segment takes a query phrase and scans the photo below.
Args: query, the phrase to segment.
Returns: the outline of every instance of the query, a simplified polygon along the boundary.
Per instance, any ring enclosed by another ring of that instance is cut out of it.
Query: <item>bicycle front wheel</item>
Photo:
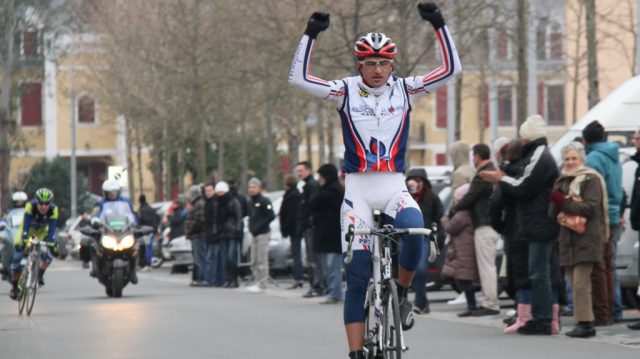
[[[382,340],[384,347],[384,357],[391,359],[400,359],[402,354],[402,344],[401,340],[402,332],[399,305],[399,299],[396,284],[394,280],[389,280],[383,293],[383,305],[382,328]]]
[[[28,269],[24,267],[19,279],[18,283],[19,293],[18,300],[18,304],[19,314],[22,314],[26,305],[28,295],[29,291],[27,283],[27,279],[29,274]]]
[[[34,304],[38,285],[39,276],[39,272],[40,268],[36,265],[35,265],[31,272],[30,281],[28,285],[28,295],[25,296],[27,301],[27,315],[30,315],[33,309]]]

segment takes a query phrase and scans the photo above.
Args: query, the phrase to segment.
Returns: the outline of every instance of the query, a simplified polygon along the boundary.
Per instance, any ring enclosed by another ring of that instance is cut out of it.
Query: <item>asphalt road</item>
[[[283,289],[288,284],[286,280],[278,280],[280,287],[270,287],[264,294],[253,294],[240,289],[188,288],[189,275],[170,275],[165,268],[140,274],[140,285],[125,288],[123,298],[115,299],[106,297],[103,288],[73,261],[56,261],[46,276],[47,284],[39,293],[31,317],[18,316],[16,303],[8,298],[9,285],[2,284],[0,303],[0,358],[66,358],[70,359],[105,358],[268,358],[346,358],[346,342],[342,325],[342,305],[321,305],[318,298],[301,299],[302,290],[288,291]],[[464,308],[446,305],[446,300],[455,296],[454,291],[429,293],[432,301],[432,313],[418,318],[417,326],[405,334],[409,349],[405,358],[563,358],[637,358],[640,353],[640,333],[628,331],[623,324],[600,329],[597,337],[589,340],[571,339],[563,335],[540,337],[509,336],[502,334],[501,320],[506,315],[485,318],[459,319],[455,314]],[[638,318],[638,313],[630,311],[624,314],[629,319]],[[564,318],[567,323],[565,330],[569,329],[572,319]]]

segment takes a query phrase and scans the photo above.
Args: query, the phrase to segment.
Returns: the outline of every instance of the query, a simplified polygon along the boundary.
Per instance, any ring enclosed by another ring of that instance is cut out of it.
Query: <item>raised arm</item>
[[[462,68],[458,54],[453,40],[450,35],[449,31],[445,24],[444,19],[438,7],[432,3],[422,3],[418,5],[419,13],[423,19],[430,22],[434,28],[440,49],[442,60],[442,65],[425,75],[419,76],[409,77],[405,79],[408,86],[409,94],[415,97],[420,96],[433,91],[444,84],[451,79],[457,74],[461,72]]]
[[[317,36],[320,32],[326,30],[329,26],[329,14],[317,12],[314,12],[310,18],[306,29],[295,54],[289,75],[289,83],[301,89],[311,95],[317,97],[332,101],[340,106],[344,100],[344,84],[340,81],[327,81],[311,75],[310,70],[311,59]]]

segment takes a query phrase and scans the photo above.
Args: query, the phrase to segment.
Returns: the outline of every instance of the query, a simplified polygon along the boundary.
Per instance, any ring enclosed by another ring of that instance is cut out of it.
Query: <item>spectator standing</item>
[[[167,219],[170,229],[169,237],[172,239],[182,236],[184,236],[184,223],[187,217],[188,211],[185,206],[186,202],[186,195],[180,194],[173,202],[173,206],[169,209]]]
[[[297,188],[297,182],[294,176],[288,174],[284,179],[285,190],[279,214],[280,230],[283,238],[289,238],[291,244],[292,268],[294,283],[288,289],[302,288],[304,280],[303,275],[303,269],[301,247],[302,235],[298,232],[297,223],[298,212],[301,199],[301,195]]]
[[[623,196],[622,185],[622,169],[619,160],[619,144],[611,142],[607,142],[604,127],[597,121],[593,121],[584,128],[582,134],[587,154],[586,165],[599,173],[605,179],[608,201],[608,216],[609,236],[603,238],[603,255],[602,262],[591,272],[592,284],[592,289],[595,320],[595,326],[604,326],[613,324],[614,306],[614,275],[611,263],[615,261],[612,257],[615,235],[620,229],[620,205]]]
[[[575,142],[562,149],[563,166],[562,171],[553,188],[549,213],[552,218],[557,218],[559,222],[568,216],[580,216],[586,219],[585,232],[581,233],[563,226],[560,227],[558,240],[559,248],[560,265],[564,268],[569,278],[573,291],[574,317],[577,323],[573,330],[566,332],[566,336],[583,338],[595,336],[594,318],[591,294],[591,273],[595,265],[599,264],[602,257],[602,239],[608,236],[606,186],[602,177],[594,170],[585,166],[586,157],[583,146],[579,143]]]
[[[205,202],[203,198],[200,186],[194,185],[189,188],[188,195],[188,209],[187,218],[184,224],[184,229],[186,238],[192,241],[192,246],[194,257],[194,261],[193,280],[190,286],[210,286],[212,282],[212,278],[208,277],[211,272],[210,266],[211,264],[208,257],[209,246],[205,238],[204,226],[205,212]]]
[[[634,182],[631,194],[630,209],[630,219],[632,230],[640,231],[640,129],[633,135],[633,142],[637,152],[630,158],[637,163],[637,165],[634,177]],[[633,330],[640,330],[640,321],[628,325],[629,328]]]
[[[468,193],[453,207],[451,217],[458,211],[467,210],[471,212],[474,226],[474,246],[476,253],[476,258],[484,299],[481,307],[473,312],[473,316],[482,316],[499,314],[500,309],[498,301],[496,260],[496,246],[499,236],[490,225],[489,206],[490,200],[493,190],[492,184],[483,180],[480,176],[476,175],[471,182]],[[492,171],[496,169],[490,159],[491,153],[489,146],[485,144],[478,144],[473,147],[473,162],[478,172],[485,171]]]
[[[557,239],[558,224],[548,216],[551,190],[558,176],[558,167],[547,146],[546,131],[546,121],[539,115],[531,115],[521,126],[519,130],[524,146],[523,151],[523,170],[517,177],[508,176],[503,171],[482,171],[479,176],[492,183],[500,184],[501,190],[516,198],[517,232],[516,236],[528,242],[528,272],[531,283],[531,309],[532,319],[516,330],[521,334],[539,334],[548,335],[559,331],[558,319],[558,304],[554,305],[556,298],[553,293],[551,284],[552,258],[555,243]]]
[[[254,177],[248,181],[248,190],[250,197],[248,206],[249,220],[249,229],[252,239],[251,247],[252,271],[254,278],[254,282],[251,286],[247,287],[247,291],[258,293],[266,289],[266,282],[269,277],[268,246],[270,235],[270,228],[269,224],[275,217],[270,199],[262,195],[262,182],[258,179]]]
[[[451,179],[451,185],[453,193],[460,186],[466,183],[470,183],[475,175],[475,170],[471,167],[469,158],[470,148],[468,144],[462,141],[458,141],[451,144],[448,152],[454,167]]]
[[[213,183],[206,183],[203,188],[205,205],[204,224],[204,229],[205,239],[208,249],[206,253],[209,263],[208,272],[204,276],[211,279],[211,285],[220,287],[224,284],[224,264],[225,255],[223,249],[222,240],[219,235],[215,232],[217,211],[216,193]]]
[[[339,303],[343,300],[342,281],[342,265],[343,261],[340,216],[344,192],[338,180],[338,169],[332,164],[324,164],[318,170],[320,187],[318,192],[309,199],[309,207],[312,223],[314,251],[322,257],[324,266],[323,271],[328,288],[328,296],[320,303],[327,304]]]
[[[221,255],[218,257],[219,261],[217,272],[217,283],[223,285],[227,288],[238,288],[238,250],[243,234],[243,220],[241,204],[237,197],[231,194],[229,186],[226,182],[222,181],[217,183],[215,189],[216,213],[215,228],[216,236],[221,239],[222,247]]]
[[[154,230],[149,236],[149,245],[144,247],[144,251],[140,250],[140,266],[144,268],[151,263],[153,246],[160,219],[156,212],[147,202],[145,194],[141,194],[138,199],[139,203],[139,211],[138,215],[139,219],[139,225],[152,227]]]
[[[409,192],[420,208],[424,221],[425,227],[426,225],[429,229],[434,222],[439,230],[438,243],[442,249],[443,245],[442,226],[440,220],[444,214],[443,204],[437,194],[433,191],[431,183],[425,170],[421,168],[416,168],[410,170],[407,176],[407,187]],[[426,314],[430,312],[426,286],[428,262],[427,260],[428,254],[429,238],[425,237],[423,244],[423,254],[418,264],[414,278],[412,283],[415,291],[415,298],[413,311],[417,314]]]
[[[298,233],[303,234],[305,241],[307,264],[310,270],[309,277],[310,289],[302,296],[306,298],[316,297],[324,295],[324,287],[323,264],[320,255],[314,250],[312,224],[310,216],[309,203],[311,197],[319,191],[319,185],[312,175],[311,168],[311,163],[304,161],[296,164],[296,174],[299,180],[304,182],[301,193],[301,198],[299,206],[297,222]]]
[[[446,216],[442,217],[442,223],[443,227],[450,237],[447,249],[447,258],[442,270],[443,274],[449,277],[454,278],[458,287],[465,294],[467,305],[467,310],[457,315],[460,317],[468,317],[473,315],[477,311],[474,285],[474,281],[478,281],[478,268],[476,258],[474,239],[474,228],[472,220],[471,211],[467,210],[462,210],[457,212],[452,216]],[[455,190],[454,197],[459,202],[467,194],[470,184],[463,184]]]

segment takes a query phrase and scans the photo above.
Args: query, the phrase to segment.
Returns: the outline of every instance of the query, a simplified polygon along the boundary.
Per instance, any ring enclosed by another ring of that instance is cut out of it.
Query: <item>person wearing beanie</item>
[[[332,164],[324,164],[318,169],[320,190],[311,197],[309,202],[314,242],[314,251],[320,255],[324,262],[324,280],[328,287],[328,296],[320,303],[327,304],[334,304],[343,301],[342,284],[342,265],[343,261],[340,219],[340,211],[344,194],[338,179],[338,169]]]
[[[201,187],[197,185],[193,185],[188,189],[187,217],[184,223],[184,229],[186,238],[192,241],[192,248],[194,260],[193,280],[190,286],[211,286],[210,278],[204,277],[210,264],[207,254],[209,250],[209,246],[206,241],[204,229],[205,206],[205,202],[202,195]]]
[[[559,174],[557,165],[548,148],[546,135],[546,121],[539,115],[531,115],[521,126],[519,132],[524,146],[522,150],[522,170],[514,176],[509,176],[500,170],[479,172],[480,177],[486,181],[499,185],[501,191],[513,197],[516,202],[517,230],[516,237],[528,241],[528,259],[529,263],[528,274],[531,281],[531,319],[517,329],[517,333],[550,335],[554,332],[552,324],[557,322],[559,308],[552,293],[551,277],[558,266],[552,266],[552,257],[558,232],[558,223],[548,216],[551,190]]]
[[[275,216],[271,201],[262,194],[262,182],[258,179],[254,177],[248,181],[248,190],[250,197],[248,210],[249,214],[249,232],[251,235],[251,246],[252,272],[254,280],[253,284],[247,287],[247,290],[254,293],[259,293],[265,290],[267,281],[269,277],[269,268],[268,253],[270,234],[270,222],[274,220]]]
[[[593,305],[596,326],[611,325],[616,320],[622,320],[622,308],[620,292],[614,284],[616,278],[615,273],[615,255],[617,244],[616,237],[620,235],[620,204],[623,198],[622,179],[622,168],[619,159],[619,144],[612,142],[606,142],[605,128],[596,120],[588,124],[583,130],[582,135],[587,155],[585,165],[595,170],[604,178],[606,186],[608,202],[609,238],[605,238],[602,262],[597,265],[591,273]],[[616,303],[618,308],[617,313],[614,314]]]
[[[243,235],[243,224],[242,207],[240,202],[236,197],[231,194],[229,185],[223,181],[219,181],[215,187],[213,232],[218,241],[218,250],[216,251],[214,277],[214,286],[223,286],[226,288],[238,288],[238,267],[237,262],[238,248]]]
[[[413,168],[408,171],[406,182],[409,192],[420,208],[426,228],[431,228],[432,223],[435,223],[439,231],[437,236],[439,248],[443,248],[444,244],[444,231],[440,222],[444,212],[443,204],[437,194],[433,191],[431,183],[426,172],[423,168]],[[430,311],[426,285],[427,281],[427,269],[429,266],[426,247],[429,246],[429,239],[425,238],[423,245],[423,252],[417,267],[412,284],[415,291],[415,296],[413,304],[413,312],[416,314],[428,314]]]

